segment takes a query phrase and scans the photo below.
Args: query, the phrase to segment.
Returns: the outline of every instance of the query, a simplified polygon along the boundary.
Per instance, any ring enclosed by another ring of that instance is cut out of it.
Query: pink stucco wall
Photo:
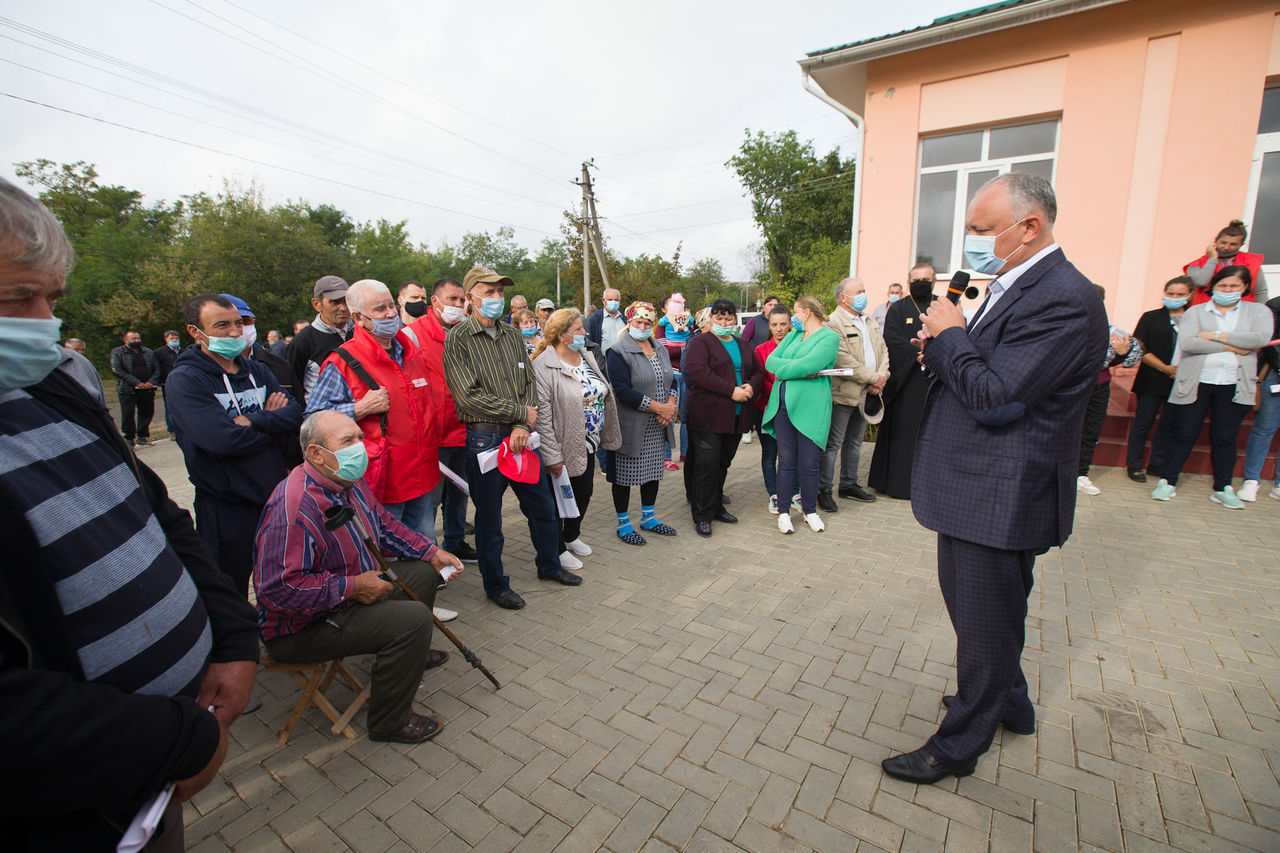
[[[876,295],[889,281],[902,280],[910,264],[919,134],[1049,115],[1062,117],[1056,181],[1060,209],[1056,237],[1082,272],[1108,288],[1108,307],[1116,321],[1130,327],[1140,312],[1158,304],[1160,286],[1200,253],[1222,225],[1244,214],[1250,165],[1264,86],[1280,52],[1280,31],[1274,3],[1237,0],[1228,3],[1179,0],[1134,0],[1130,2],[871,62],[867,67],[866,102],[849,104],[866,118],[859,274]],[[839,67],[814,74],[831,91],[839,89]]]

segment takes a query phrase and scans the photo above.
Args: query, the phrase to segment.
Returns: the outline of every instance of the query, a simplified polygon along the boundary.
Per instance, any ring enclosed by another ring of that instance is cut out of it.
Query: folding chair
[[[349,739],[356,739],[357,735],[349,725],[350,721],[370,696],[370,686],[361,682],[344,663],[342,659],[305,663],[283,663],[266,656],[263,661],[263,669],[268,672],[286,672],[298,683],[302,693],[290,716],[278,732],[278,743],[285,744],[309,703],[314,705],[334,724],[329,728],[332,734],[342,733]],[[349,706],[340,713],[324,694],[339,675],[349,688],[357,693]]]

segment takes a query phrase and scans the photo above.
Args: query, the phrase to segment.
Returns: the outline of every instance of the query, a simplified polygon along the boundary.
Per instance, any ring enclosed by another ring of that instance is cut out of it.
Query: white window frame
[[[967,206],[966,190],[969,174],[976,172],[996,171],[998,175],[1006,174],[1017,164],[1048,159],[1052,162],[1050,182],[1055,182],[1062,127],[1061,116],[1019,120],[981,128],[983,134],[979,160],[926,167],[922,166],[924,141],[929,138],[975,132],[978,128],[950,130],[944,133],[931,133],[919,137],[917,147],[916,183],[912,225],[911,264],[916,261],[920,206],[921,178],[925,175],[956,171],[957,187],[953,220],[954,232],[950,256],[948,260],[949,272],[938,274],[939,280],[949,280],[951,273],[963,268],[963,244],[964,218]],[[1054,143],[1051,151],[994,159],[988,159],[991,130],[1030,124],[1041,124],[1050,121],[1055,123]]]
[[[1254,233],[1253,224],[1257,203],[1264,155],[1280,152],[1280,132],[1257,134],[1251,166],[1243,221],[1247,223],[1250,235]],[[1280,281],[1280,258],[1268,258],[1261,268],[1269,287],[1277,287],[1270,282]],[[1270,293],[1269,296],[1280,295],[1276,293]],[[1247,244],[1243,249],[1248,250]]]

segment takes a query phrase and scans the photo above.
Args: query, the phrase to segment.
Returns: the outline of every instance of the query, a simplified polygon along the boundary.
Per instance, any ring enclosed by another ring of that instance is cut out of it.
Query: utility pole
[[[605,289],[609,289],[611,285],[603,251],[603,240],[599,225],[589,169],[592,161],[584,161],[582,165],[582,179],[578,182],[583,190],[583,200],[581,225],[584,278],[583,283],[583,311],[588,310],[591,304],[590,295],[590,259],[593,254],[599,267],[602,281]]]
[[[559,260],[557,260],[556,267],[556,303],[557,307],[562,307],[561,296],[561,264]]]

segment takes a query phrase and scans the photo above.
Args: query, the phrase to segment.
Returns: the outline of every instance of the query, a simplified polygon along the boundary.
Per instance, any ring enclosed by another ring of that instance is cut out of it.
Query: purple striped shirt
[[[437,549],[435,544],[390,516],[361,480],[344,490],[306,461],[276,486],[264,509],[255,539],[253,581],[256,593],[260,631],[264,642],[299,632],[326,614],[358,602],[349,597],[348,579],[365,572],[381,570],[365,545],[355,519],[333,532],[324,528],[324,511],[331,506],[351,504],[374,535],[383,555],[411,559],[429,560]]]

